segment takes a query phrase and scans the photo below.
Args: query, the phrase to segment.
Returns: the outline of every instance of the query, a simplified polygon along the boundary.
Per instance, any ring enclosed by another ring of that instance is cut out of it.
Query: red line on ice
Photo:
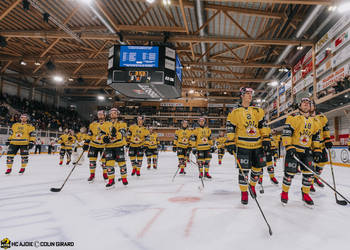
[[[151,227],[159,216],[165,209],[163,208],[153,208],[155,209],[159,210],[158,211],[151,219],[142,230],[137,236],[138,238],[142,238],[150,229]]]

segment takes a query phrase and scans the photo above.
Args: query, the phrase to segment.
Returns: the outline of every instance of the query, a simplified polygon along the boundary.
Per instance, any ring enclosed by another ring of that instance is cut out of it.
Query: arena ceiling
[[[0,60],[1,66],[0,75],[24,79],[33,78],[33,87],[55,89],[67,96],[96,96],[96,93],[104,93],[112,97],[115,93],[106,85],[108,48],[115,44],[143,45],[169,43],[175,47],[184,67],[183,76],[183,91],[198,90],[209,95],[221,96],[222,99],[226,98],[223,92],[227,92],[227,98],[233,98],[241,85],[248,85],[254,88],[261,84],[266,84],[273,79],[266,79],[267,72],[272,68],[282,68],[291,66],[284,61],[276,64],[277,59],[286,46],[291,45],[311,46],[313,42],[307,34],[299,39],[293,38],[299,26],[307,16],[311,8],[316,5],[331,6],[337,1],[320,0],[245,0],[199,1],[202,6],[200,11],[197,0],[171,0],[169,5],[164,4],[164,0],[133,0],[68,0],[64,1],[58,0],[12,0],[0,2]],[[63,83],[57,84],[51,78],[58,74],[64,78]],[[25,6],[26,1],[29,5]]]

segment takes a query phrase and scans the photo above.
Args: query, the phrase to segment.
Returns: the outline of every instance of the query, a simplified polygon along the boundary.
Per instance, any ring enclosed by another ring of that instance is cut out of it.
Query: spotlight
[[[20,63],[21,65],[26,66],[27,64],[25,61],[21,60]]]
[[[329,6],[328,9],[328,11],[332,12],[336,10],[338,8],[335,6]],[[339,11],[341,11],[340,9]]]
[[[41,65],[41,63],[37,61],[34,63],[34,65],[39,66]]]
[[[195,80],[192,80],[192,84],[195,84]]]
[[[96,97],[98,98],[97,99],[101,101],[105,100],[105,97],[101,95],[100,95]]]
[[[270,86],[275,87],[279,84],[278,83],[277,81],[273,81],[267,84]]]
[[[147,0],[148,3],[152,4],[155,0]]]
[[[304,49],[304,48],[301,44],[301,43],[300,41],[298,48],[297,46],[297,50],[299,50],[299,51]]]
[[[189,66],[186,66],[187,71],[188,70],[191,69],[191,66],[187,65]]]
[[[342,13],[346,12],[350,10],[350,3],[348,2],[349,3],[344,3],[339,6],[338,10],[341,14]],[[336,6],[335,9],[337,9]]]
[[[56,75],[54,77],[53,75],[53,80],[56,82],[63,82],[63,80],[64,80],[62,76]]]
[[[112,97],[108,97],[109,101],[110,100],[114,99]]]
[[[194,90],[192,89],[188,91],[190,92],[188,93],[193,94],[194,92]]]
[[[163,5],[167,6],[170,5],[171,5],[171,0],[163,0]]]
[[[224,94],[226,95],[227,93],[225,90]]]
[[[68,81],[73,82],[75,80],[73,78],[69,78]]]

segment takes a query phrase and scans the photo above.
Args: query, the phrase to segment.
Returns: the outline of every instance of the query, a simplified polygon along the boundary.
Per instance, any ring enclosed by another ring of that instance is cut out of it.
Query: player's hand
[[[29,146],[29,149],[32,149],[34,147],[34,143],[32,142],[30,142],[28,146]]]
[[[116,133],[117,131],[115,127],[112,127],[111,131],[111,135],[112,137],[116,137]]]
[[[230,153],[232,156],[234,151],[235,153],[236,151],[236,145],[234,144],[230,145],[228,145],[225,147],[228,153]]]
[[[10,141],[8,139],[5,144],[7,145],[5,146],[9,146],[10,145]]]
[[[263,142],[262,140],[262,145],[264,152],[269,152],[271,149],[271,142],[266,140],[264,140]]]
[[[315,163],[317,163],[321,161],[322,157],[322,153],[318,151],[314,151],[313,154],[313,158]]]
[[[294,158],[294,155],[296,155],[296,150],[293,146],[292,148],[289,148],[286,152],[286,157],[293,158]]]
[[[104,136],[103,138],[103,142],[107,144],[110,143],[110,138],[108,136]]]
[[[83,147],[83,151],[87,151],[89,147],[89,145],[88,144],[84,144]]]
[[[173,152],[176,152],[177,151],[177,147],[173,146],[172,149]]]
[[[62,141],[61,146],[65,146],[65,143],[63,142]]]
[[[213,146],[211,146],[210,151],[212,153],[216,152],[215,151],[215,147]]]
[[[194,148],[193,147],[192,152],[195,156],[197,154],[197,150],[198,149]]]
[[[325,142],[325,146],[327,149],[331,149],[333,147],[333,143],[331,141],[327,141]]]

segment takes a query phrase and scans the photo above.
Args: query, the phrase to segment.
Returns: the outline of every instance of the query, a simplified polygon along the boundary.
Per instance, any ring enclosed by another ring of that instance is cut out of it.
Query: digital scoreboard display
[[[159,65],[159,47],[157,46],[120,46],[120,52],[119,67],[140,67],[157,68]]]
[[[182,81],[182,66],[179,58],[177,54],[176,56],[176,75],[177,75],[179,80],[180,80],[181,83]]]

